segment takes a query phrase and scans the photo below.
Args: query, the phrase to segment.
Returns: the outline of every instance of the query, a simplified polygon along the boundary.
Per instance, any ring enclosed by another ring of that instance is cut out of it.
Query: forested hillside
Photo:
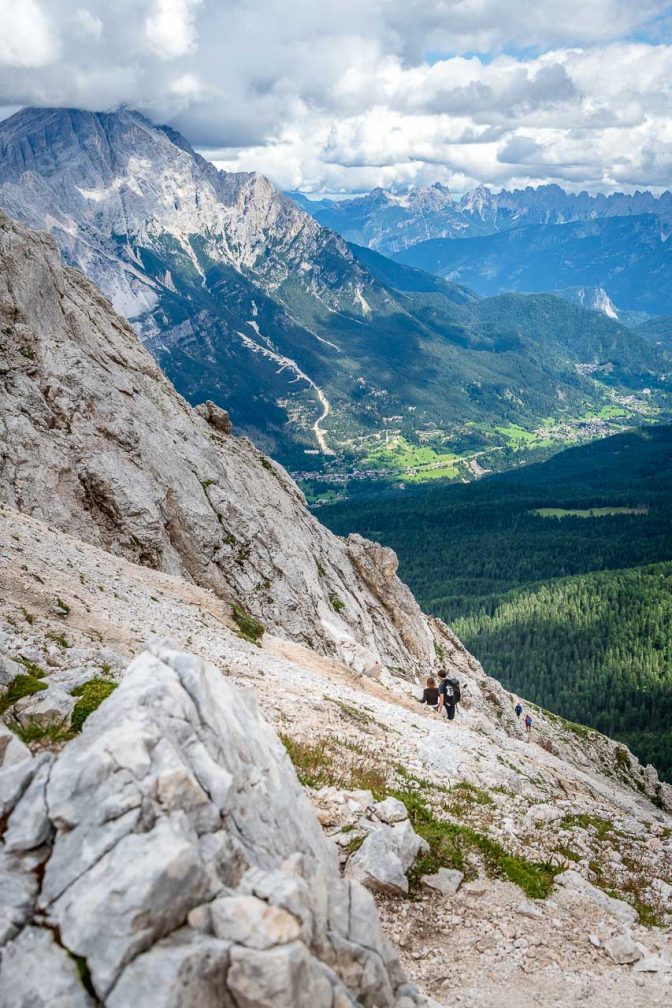
[[[617,736],[672,780],[672,427],[660,426],[623,434],[566,451],[545,462],[467,485],[407,489],[401,494],[342,503],[321,509],[320,518],[338,533],[356,530],[393,546],[400,556],[400,570],[427,610],[448,620],[490,673],[508,686],[565,717]]]

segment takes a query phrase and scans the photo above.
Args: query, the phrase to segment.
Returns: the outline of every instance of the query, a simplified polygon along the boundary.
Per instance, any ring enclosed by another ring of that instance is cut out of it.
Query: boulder
[[[224,897],[214,900],[210,905],[210,917],[214,934],[221,939],[226,939],[256,949],[266,949],[277,945],[289,943],[299,937],[300,924],[296,917],[276,906],[271,906],[254,895]]]
[[[386,797],[386,799],[375,804],[375,812],[378,818],[383,822],[389,824],[394,824],[402,821],[408,818],[408,812],[403,802],[392,796]]]
[[[225,435],[231,434],[233,427],[230,417],[227,411],[223,409],[210,400],[206,400],[205,402],[195,407],[195,412],[203,418],[208,424],[221,433]]]
[[[451,896],[456,894],[464,878],[464,874],[458,870],[452,869],[448,869],[441,867],[436,874],[422,876],[421,880],[424,885],[445,895]]]
[[[414,831],[408,819],[394,826],[384,825],[375,830],[366,837],[360,847],[348,860],[345,872],[346,878],[357,879],[369,889],[400,894],[408,894],[408,880],[405,874],[411,867],[420,851],[428,849],[427,844]]]
[[[556,805],[546,804],[540,804],[532,805],[526,816],[535,823],[539,823],[543,824],[555,822],[563,817],[565,813],[564,809]]]
[[[195,935],[188,929],[180,929],[135,959],[127,968],[105,1002],[108,1008],[128,1008],[132,1006],[158,1008],[221,1008],[230,1004],[226,982],[230,945],[209,936]]]
[[[590,883],[576,871],[570,869],[556,876],[555,883],[576,894],[588,900],[603,910],[629,923],[636,921],[638,917],[637,911],[627,902],[611,897]]]
[[[214,668],[159,641],[133,662],[117,688],[86,721],[82,733],[57,754],[29,758],[0,771],[0,792],[8,821],[0,856],[3,909],[0,919],[0,1007],[28,1004],[41,1008],[87,1008],[94,1003],[76,968],[76,960],[85,960],[98,1003],[107,1008],[152,1004],[153,1008],[218,1008],[235,1003],[240,1008],[355,1008],[408,1008],[426,1003],[406,982],[399,961],[381,931],[374,902],[356,881],[341,879],[333,849],[324,836],[281,743],[259,715],[254,698],[236,688]],[[399,870],[407,868],[422,843],[407,822],[381,828],[392,834]]]
[[[604,942],[604,947],[607,953],[614,962],[618,964],[631,964],[636,962],[642,958],[642,952],[629,933],[625,933],[616,935]]]
[[[541,909],[533,902],[529,900],[524,900],[516,906],[516,913],[533,919],[537,919],[543,916]]]
[[[646,956],[634,963],[633,972],[640,972],[667,973],[672,972],[672,964],[660,957],[652,956]]]
[[[25,697],[18,701],[14,708],[14,714],[18,721],[23,724],[33,722],[44,728],[62,725],[69,721],[70,717],[78,698],[73,696],[61,686],[48,684],[47,689]]]
[[[13,660],[3,653],[0,653],[0,693],[6,687],[19,675],[26,671],[24,666]]]
[[[14,764],[30,758],[31,754],[29,749],[18,736],[0,721],[0,768],[6,768]]]

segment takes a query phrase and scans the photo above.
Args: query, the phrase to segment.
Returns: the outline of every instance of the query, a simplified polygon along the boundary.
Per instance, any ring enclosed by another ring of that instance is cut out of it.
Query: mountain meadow
[[[360,497],[320,508],[320,519],[340,535],[356,531],[393,547],[399,554],[401,576],[409,583],[425,610],[446,620],[485,667],[505,685],[569,721],[587,725],[627,743],[644,762],[652,762],[668,780],[672,778],[672,426],[662,425],[624,433],[563,451],[548,460],[466,485],[435,485]]]

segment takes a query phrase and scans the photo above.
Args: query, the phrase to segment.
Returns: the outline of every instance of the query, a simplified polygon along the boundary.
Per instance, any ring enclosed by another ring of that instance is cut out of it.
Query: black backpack
[[[461,692],[459,680],[453,677],[446,681],[452,686],[453,694],[453,699],[455,703],[460,702],[461,698]]]

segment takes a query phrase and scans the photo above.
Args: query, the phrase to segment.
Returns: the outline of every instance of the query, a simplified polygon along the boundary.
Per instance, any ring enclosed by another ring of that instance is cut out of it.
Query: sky
[[[104,111],[124,104],[179,129],[193,145],[226,170],[262,170],[280,187],[314,193],[362,192],[379,185],[395,191],[440,181],[460,193],[481,182],[495,188],[555,182],[574,190],[602,191],[668,188],[672,180],[672,5],[649,0],[341,0],[337,3],[295,0],[0,0],[0,116],[22,105],[62,105]]]

